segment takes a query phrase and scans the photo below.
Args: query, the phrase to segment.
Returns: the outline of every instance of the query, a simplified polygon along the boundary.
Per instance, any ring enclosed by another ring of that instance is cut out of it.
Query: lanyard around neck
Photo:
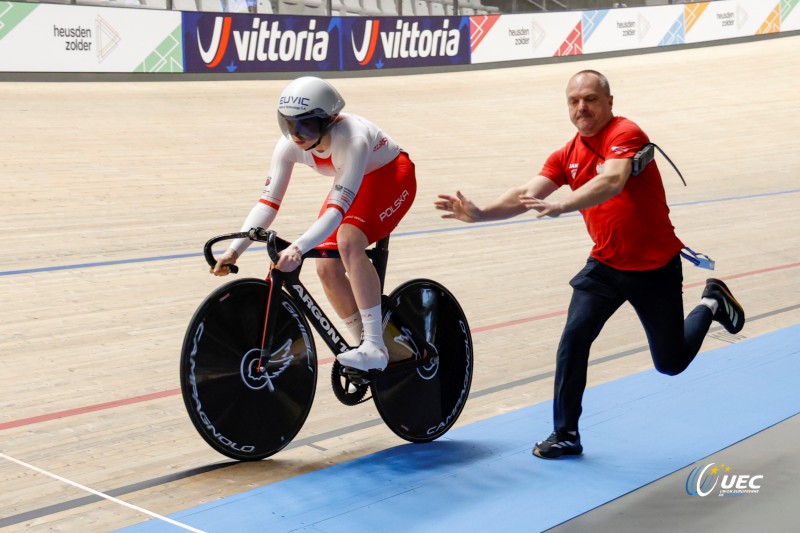
[[[605,157],[603,156],[594,149],[583,137],[579,135],[581,141],[586,148],[587,148],[598,157],[602,160],[605,161]]]

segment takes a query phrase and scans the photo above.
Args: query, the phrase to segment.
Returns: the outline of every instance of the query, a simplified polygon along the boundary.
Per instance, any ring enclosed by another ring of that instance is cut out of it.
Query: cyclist
[[[288,186],[294,165],[298,163],[307,165],[322,175],[333,176],[333,185],[319,212],[317,220],[281,254],[275,268],[290,273],[300,265],[302,255],[313,248],[338,249],[342,260],[317,261],[316,269],[331,305],[350,331],[357,337],[363,337],[361,345],[336,357],[342,365],[361,370],[384,369],[388,363],[388,351],[383,341],[381,313],[381,288],[378,275],[365,252],[367,246],[390,234],[410,208],[416,193],[415,167],[407,154],[382,129],[360,116],[341,112],[346,104],[338,91],[325,80],[315,77],[300,77],[289,84],[279,96],[277,117],[283,135],[274,149],[270,171],[260,198],[243,223],[242,232],[257,227],[268,228],[274,220]],[[252,242],[248,239],[233,240],[211,271],[215,275],[228,275],[231,266]]]

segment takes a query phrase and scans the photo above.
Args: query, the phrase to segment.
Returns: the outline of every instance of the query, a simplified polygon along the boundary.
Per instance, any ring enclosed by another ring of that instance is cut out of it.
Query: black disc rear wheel
[[[411,442],[427,442],[440,437],[454,424],[465,405],[470,389],[473,370],[473,351],[470,330],[463,311],[453,295],[444,287],[435,281],[419,279],[406,282],[390,294],[384,310],[384,339],[390,355],[390,366],[372,384],[374,401],[381,416],[389,428],[400,437]],[[391,364],[405,359],[427,357],[421,366],[407,370],[397,371],[392,369]]]
[[[270,456],[285,447],[296,436],[306,419],[313,401],[316,385],[316,355],[313,339],[305,319],[290,299],[281,291],[274,291],[273,297],[279,299],[274,316],[270,316],[271,339],[261,351],[269,283],[259,279],[240,279],[226,284],[209,295],[196,312],[188,328],[182,350],[180,369],[182,396],[192,423],[209,445],[220,453],[237,460],[257,460]]]

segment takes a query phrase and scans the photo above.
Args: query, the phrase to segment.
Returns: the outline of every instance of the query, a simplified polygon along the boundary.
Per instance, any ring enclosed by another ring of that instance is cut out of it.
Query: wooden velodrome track
[[[354,407],[339,405],[329,388],[330,353],[317,341],[322,364],[314,408],[294,444],[268,460],[234,464],[208,447],[191,426],[178,391],[178,359],[185,328],[198,303],[222,281],[209,275],[198,253],[208,237],[237,229],[260,192],[277,132],[273,105],[285,81],[120,83],[0,83],[2,167],[0,355],[2,363],[0,401],[0,526],[9,531],[107,531],[149,519],[148,515],[70,485],[66,479],[162,515],[402,444],[381,422],[371,402]],[[347,111],[365,115],[385,127],[412,155],[419,174],[417,201],[392,240],[387,289],[413,277],[429,277],[444,283],[459,298],[473,329],[476,357],[472,395],[458,423],[464,425],[551,398],[554,355],[570,293],[568,281],[584,262],[591,246],[579,216],[540,220],[531,215],[514,219],[520,223],[471,226],[443,219],[432,207],[436,194],[460,190],[482,204],[538,171],[547,155],[574,134],[565,107],[564,88],[569,75],[585,67],[601,70],[611,79],[616,114],[635,119],[680,167],[689,184],[685,189],[663,158],[659,159],[676,228],[686,244],[715,258],[718,276],[726,280],[745,307],[750,322],[736,337],[713,327],[703,351],[800,323],[797,275],[800,270],[800,161],[796,137],[800,36],[635,56],[482,71],[334,80],[347,101]],[[608,324],[593,348],[590,386],[652,367],[641,325],[627,305]],[[275,228],[292,238],[309,225],[330,182],[298,167]],[[686,307],[696,304],[708,271],[684,265]],[[263,276],[265,255],[259,248],[240,259],[242,275]],[[303,278],[322,297],[311,267]],[[59,481],[31,467],[62,477]]]

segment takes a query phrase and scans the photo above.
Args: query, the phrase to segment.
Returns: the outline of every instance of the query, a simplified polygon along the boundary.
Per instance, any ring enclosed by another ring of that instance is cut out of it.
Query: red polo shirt
[[[683,245],[676,235],[671,223],[663,185],[657,165],[653,160],[640,175],[629,177],[622,191],[617,195],[596,206],[580,210],[594,244],[590,256],[616,269],[635,271],[651,270],[663,266],[682,249]],[[646,134],[634,123],[622,117],[615,117],[604,129],[592,137],[581,137],[579,133],[561,149],[550,155],[540,173],[559,186],[566,185],[575,190],[599,174],[606,159],[632,158],[649,140]]]

